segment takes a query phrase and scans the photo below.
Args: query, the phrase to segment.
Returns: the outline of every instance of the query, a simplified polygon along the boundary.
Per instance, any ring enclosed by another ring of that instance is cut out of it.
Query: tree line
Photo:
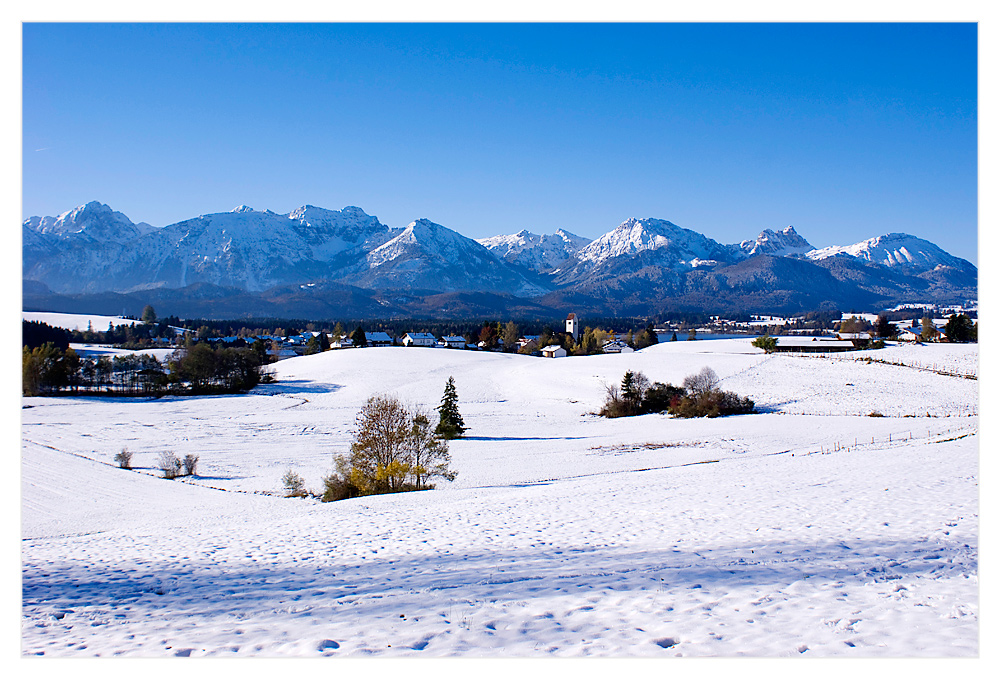
[[[22,351],[22,391],[25,396],[72,394],[130,396],[146,396],[236,393],[251,389],[265,379],[264,364],[257,352],[247,348],[213,347],[203,343],[193,344],[177,352],[165,365],[153,356],[146,354],[131,354],[119,356],[82,357],[72,348],[63,349],[51,342],[31,348],[25,344]]]

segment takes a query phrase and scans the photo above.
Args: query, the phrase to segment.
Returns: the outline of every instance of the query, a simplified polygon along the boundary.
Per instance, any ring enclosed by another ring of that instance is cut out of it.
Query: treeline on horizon
[[[206,339],[236,336],[276,335],[291,336],[307,331],[332,331],[339,323],[348,333],[359,326],[366,332],[385,332],[397,339],[406,333],[424,332],[436,335],[477,336],[485,323],[515,322],[523,335],[555,334],[564,331],[565,318],[526,318],[492,316],[449,320],[416,318],[404,319],[366,319],[362,318],[328,319],[313,319],[268,317],[237,319],[179,319],[171,317],[169,325],[186,328]],[[623,334],[630,331],[637,333],[649,326],[675,326],[682,330],[711,323],[715,314],[677,311],[646,317],[609,317],[578,315],[583,325],[610,330]],[[799,314],[806,323],[815,323],[825,326],[841,317],[841,312],[836,310],[820,310]],[[752,314],[739,314],[727,317],[732,322],[749,322]]]
[[[56,395],[66,393],[81,395],[126,396],[198,395],[241,393],[253,388],[266,379],[267,356],[252,348],[213,347],[206,343],[194,343],[178,352],[165,364],[149,354],[129,354],[118,356],[80,357],[73,348],[61,348],[49,341],[37,347],[22,346],[22,391],[24,396]]]
[[[478,338],[484,326],[491,324],[499,327],[510,320],[516,324],[521,335],[541,336],[561,334],[564,330],[564,319],[478,318],[448,320],[432,319],[367,319],[349,318],[344,320],[265,317],[238,319],[182,319],[174,315],[144,323],[139,318],[125,317],[135,323],[73,331],[53,327],[37,322],[23,321],[23,345],[34,348],[50,342],[65,351],[71,343],[109,344],[131,349],[142,349],[166,343],[178,344],[185,339],[172,328],[183,328],[195,339],[210,340],[228,337],[245,337],[250,345],[256,336],[295,336],[307,331],[333,333],[339,327],[348,335],[359,327],[365,332],[385,332],[398,339],[408,332],[426,332],[438,336],[455,335],[473,339]],[[623,335],[630,332],[636,335],[648,327],[671,327],[682,330],[703,326],[713,321],[713,314],[677,311],[649,317],[578,317],[582,326],[611,331]],[[832,323],[841,319],[841,310],[822,309],[798,314],[800,320],[786,328],[780,324],[753,329],[758,334],[780,334],[787,329],[813,329],[818,332],[830,328]],[[891,321],[920,319],[927,314],[923,309],[904,309],[899,311],[881,313]],[[751,321],[751,314],[738,314],[725,319],[737,323]]]

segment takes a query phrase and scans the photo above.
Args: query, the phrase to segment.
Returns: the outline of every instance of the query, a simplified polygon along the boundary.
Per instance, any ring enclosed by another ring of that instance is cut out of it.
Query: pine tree
[[[650,344],[658,344],[659,340],[653,324],[649,323],[646,328],[646,332],[648,333],[649,337]]]
[[[440,419],[435,431],[436,434],[446,439],[460,438],[467,429],[458,410],[458,398],[454,378],[450,376],[446,384],[441,403],[437,408]]]
[[[358,347],[366,347],[368,343],[365,333],[361,326],[358,326],[355,331],[351,334],[351,338],[353,343],[353,346]]]

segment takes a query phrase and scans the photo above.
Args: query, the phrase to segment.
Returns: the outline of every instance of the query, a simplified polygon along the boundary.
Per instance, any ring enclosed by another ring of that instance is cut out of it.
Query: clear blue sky
[[[475,238],[526,229],[547,234],[559,228],[594,238],[630,217],[660,217],[728,244],[791,224],[815,246],[846,244],[892,231],[912,233],[977,263],[977,30],[975,24],[109,24],[25,24],[23,30],[23,216],[57,214],[94,199],[108,204],[132,218],[159,226],[243,204],[284,213],[306,203],[334,209],[355,204],[392,227],[425,217]]]

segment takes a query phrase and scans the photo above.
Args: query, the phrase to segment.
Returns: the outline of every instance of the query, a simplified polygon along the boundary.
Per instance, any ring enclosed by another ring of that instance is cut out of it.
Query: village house
[[[403,346],[418,346],[433,347],[437,341],[433,334],[425,333],[406,333],[402,339]]]
[[[350,348],[354,347],[353,340],[346,335],[341,336],[341,337],[333,339],[330,343],[331,348],[335,349]]]
[[[388,333],[379,331],[379,332],[366,333],[366,338],[369,346],[390,346],[393,344],[393,340]]]
[[[452,348],[457,348],[462,349],[466,347],[466,339],[461,336],[443,336],[440,343],[443,347]]]
[[[604,353],[633,353],[634,349],[621,340],[615,339],[604,343],[602,349]]]
[[[566,351],[561,345],[551,345],[542,349],[542,356],[550,358],[564,357],[568,355]]]

